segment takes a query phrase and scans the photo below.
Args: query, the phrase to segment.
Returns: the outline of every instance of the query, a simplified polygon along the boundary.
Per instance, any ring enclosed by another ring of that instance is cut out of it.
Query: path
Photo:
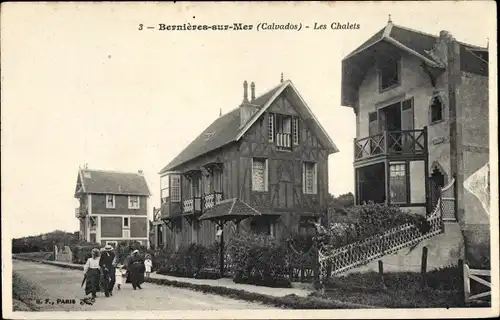
[[[83,276],[83,271],[64,269],[42,264],[17,260],[13,260],[13,270],[18,273],[24,278],[28,279],[37,284],[40,289],[39,296],[42,303],[38,305],[41,311],[72,311],[113,310],[211,310],[248,309],[275,309],[258,303],[253,303],[227,298],[212,294],[207,294],[185,289],[147,283],[143,283],[143,290],[133,290],[129,283],[120,291],[116,291],[112,297],[106,298],[101,292],[93,305],[80,305],[80,298],[84,298],[84,290],[80,287]],[[74,299],[76,303],[63,304],[57,303],[57,299]]]

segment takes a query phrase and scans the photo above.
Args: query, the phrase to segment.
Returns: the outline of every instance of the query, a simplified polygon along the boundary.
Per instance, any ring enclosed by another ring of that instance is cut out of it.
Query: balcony
[[[427,155],[427,128],[419,130],[385,131],[379,134],[359,139],[354,139],[354,163],[365,162],[369,160],[374,160],[387,157],[397,159],[420,159],[418,158],[424,159]]]
[[[190,198],[183,201],[183,212],[186,213],[192,213],[201,212],[202,205],[201,207],[202,198],[200,197],[192,197],[194,198]]]
[[[213,207],[221,201],[222,201],[223,196],[222,192],[212,192],[214,193],[206,194],[205,193],[204,202],[204,210],[207,210]]]
[[[85,217],[87,212],[88,211],[84,208],[79,207],[75,208],[75,217],[79,219]]]
[[[283,150],[287,150],[291,149],[291,134],[285,133],[276,133],[276,145],[278,149]]]

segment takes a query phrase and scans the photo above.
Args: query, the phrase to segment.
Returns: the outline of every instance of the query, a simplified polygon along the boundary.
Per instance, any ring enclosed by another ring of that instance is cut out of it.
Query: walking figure
[[[144,261],[146,277],[149,278],[150,278],[150,275],[152,267],[152,262],[151,257],[150,255],[146,255],[146,260]]]
[[[115,269],[114,265],[115,259],[115,254],[111,245],[106,245],[102,253],[101,254],[99,266],[100,266],[103,278],[103,286],[104,292],[106,297],[112,296],[115,283]]]
[[[144,281],[144,261],[139,254],[139,250],[134,250],[128,260],[127,268],[128,270],[127,282],[132,284],[134,290],[138,289],[136,288],[142,289],[141,285]]]
[[[91,250],[91,258],[89,258],[84,266],[84,272],[85,292],[86,295],[90,294],[92,295],[92,299],[96,299],[96,294],[99,290],[99,284],[101,272],[100,269],[100,265],[99,250],[96,248]]]

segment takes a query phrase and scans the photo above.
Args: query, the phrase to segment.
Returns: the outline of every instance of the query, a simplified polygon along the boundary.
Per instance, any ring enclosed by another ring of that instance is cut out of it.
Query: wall
[[[413,97],[414,101],[414,129],[423,129],[424,125],[428,127],[428,136],[429,166],[435,161],[439,162],[441,166],[445,171],[446,175],[450,177],[450,157],[448,111],[447,77],[443,74],[437,77],[436,82],[436,87],[433,87],[429,77],[423,70],[421,66],[422,61],[415,57],[406,54],[401,57],[401,85],[379,93],[379,83],[378,74],[375,66],[367,72],[366,76],[359,88],[359,109],[357,117],[357,138],[369,137],[369,129],[368,114],[377,110],[377,109],[393,103]],[[443,101],[444,113],[444,120],[434,124],[430,124],[429,106],[432,98],[435,94],[439,95]]]
[[[140,209],[128,209],[128,196],[120,195],[115,195],[115,209],[106,209],[106,195],[98,194],[92,194],[91,200],[92,204],[92,214],[115,214],[124,215],[122,214],[131,215],[147,215],[147,197],[140,197]]]
[[[239,198],[264,214],[275,214],[279,215],[276,231],[278,237],[287,237],[298,230],[299,217],[301,213],[321,213],[328,194],[328,154],[313,133],[308,129],[307,122],[299,117],[299,145],[294,145],[291,151],[278,151],[274,142],[270,142],[268,137],[269,113],[265,112],[261,119],[257,120],[242,139],[240,147],[239,174]],[[264,158],[268,160],[268,189],[265,193],[252,191],[252,158]],[[313,162],[317,163],[317,193],[313,195],[303,194],[302,183],[303,161]],[[287,94],[283,93],[270,108],[270,112],[294,116],[298,116],[298,112],[291,102],[286,98]],[[250,219],[243,221],[240,228],[241,232],[248,232],[250,228]]]
[[[489,156],[489,114],[488,91],[488,78],[483,76],[470,73],[462,72],[456,94],[457,98],[457,106],[461,136],[458,137],[460,145],[458,157],[458,169],[461,175],[458,182],[463,184],[464,188],[459,188],[458,203],[458,219],[463,229],[467,250],[469,263],[478,263],[485,255],[489,255],[490,242],[489,221],[489,189],[487,185],[489,175],[481,177],[482,172],[488,172]],[[474,178],[477,183],[471,183]]]

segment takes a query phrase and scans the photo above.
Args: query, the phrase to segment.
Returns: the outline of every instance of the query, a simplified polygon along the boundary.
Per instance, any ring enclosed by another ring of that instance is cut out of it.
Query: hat
[[[104,248],[104,250],[109,251],[113,250],[113,247],[111,245],[107,244]]]
[[[134,253],[139,253],[139,251],[140,250],[136,249],[131,253],[136,254]]]
[[[99,251],[102,252],[106,249],[103,247],[104,248],[100,248]]]
[[[99,249],[95,248],[93,249],[92,249],[91,253],[97,255],[99,254]]]

